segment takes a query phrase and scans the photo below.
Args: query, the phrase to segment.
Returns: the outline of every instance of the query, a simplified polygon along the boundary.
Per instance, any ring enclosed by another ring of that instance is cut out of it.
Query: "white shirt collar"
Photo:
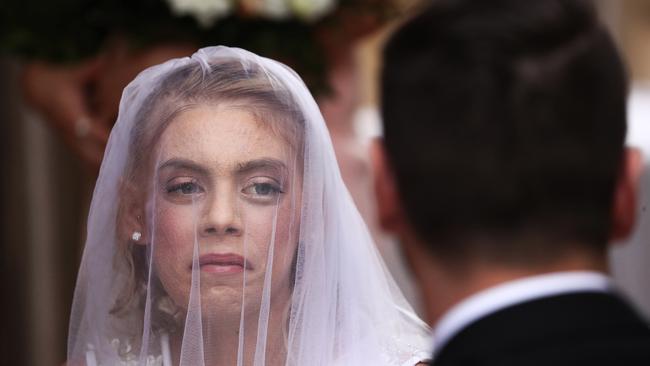
[[[558,272],[528,277],[512,281],[483,290],[463,300],[448,310],[437,323],[433,333],[436,351],[441,349],[452,337],[469,324],[487,315],[507,307],[521,303],[529,300],[572,292],[594,291],[601,292],[609,292],[613,287],[611,280],[605,275],[599,272],[583,271],[573,271],[569,272]]]

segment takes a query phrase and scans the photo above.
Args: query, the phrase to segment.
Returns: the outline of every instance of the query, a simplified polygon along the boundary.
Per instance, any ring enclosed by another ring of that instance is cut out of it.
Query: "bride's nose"
[[[242,233],[240,213],[238,205],[236,190],[231,184],[224,183],[217,186],[215,190],[208,196],[203,209],[201,221],[199,229],[201,235],[205,236],[216,235],[239,235]]]

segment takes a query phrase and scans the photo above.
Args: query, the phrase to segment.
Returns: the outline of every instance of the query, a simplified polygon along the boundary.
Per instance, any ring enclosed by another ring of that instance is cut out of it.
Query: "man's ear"
[[[624,155],[622,167],[617,183],[614,196],[611,228],[610,235],[610,241],[618,241],[626,239],[631,233],[634,227],[636,219],[637,197],[640,178],[643,170],[643,160],[641,150],[634,148],[626,148]]]
[[[146,244],[148,241],[148,236],[145,217],[144,203],[142,199],[143,195],[139,189],[137,189],[134,183],[128,180],[122,180],[120,190],[120,203],[118,217],[118,235],[120,235],[120,240],[128,240],[136,244]]]
[[[374,187],[376,204],[379,223],[384,230],[396,234],[401,234],[405,227],[405,219],[395,177],[387,157],[382,138],[374,138],[370,145],[370,154],[374,177]]]

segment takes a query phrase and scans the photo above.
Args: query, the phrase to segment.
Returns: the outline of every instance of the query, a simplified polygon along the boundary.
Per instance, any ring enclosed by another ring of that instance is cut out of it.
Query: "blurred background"
[[[221,44],[240,47],[285,62],[299,72],[315,95],[331,131],[344,179],[371,229],[388,266],[407,297],[419,308],[415,286],[397,248],[398,241],[378,229],[374,212],[371,172],[366,149],[369,138],[379,135],[377,76],[381,44],[394,26],[418,6],[417,0],[109,0],[83,1],[3,0],[0,9],[0,206],[2,313],[5,317],[0,334],[0,365],[60,365],[66,358],[67,325],[77,268],[82,254],[87,210],[106,139],[116,115],[122,88],[143,69],[171,58],[190,55],[197,47]],[[650,320],[650,216],[646,202],[650,202],[650,0],[596,0],[604,21],[610,27],[625,56],[632,80],[628,143],[642,148],[647,159],[639,203],[639,226],[629,242],[612,244],[611,263],[615,280]]]

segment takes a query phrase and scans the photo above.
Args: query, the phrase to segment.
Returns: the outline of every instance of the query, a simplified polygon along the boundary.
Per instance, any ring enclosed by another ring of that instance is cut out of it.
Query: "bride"
[[[73,303],[68,344],[68,365],[330,365],[416,365],[430,355],[427,326],[415,315],[388,274],[341,179],[329,136],[317,105],[298,76],[286,66],[239,49],[215,47],[200,50],[190,58],[176,59],[144,71],[123,91],[118,120],[112,132],[92,200],[86,244]]]

